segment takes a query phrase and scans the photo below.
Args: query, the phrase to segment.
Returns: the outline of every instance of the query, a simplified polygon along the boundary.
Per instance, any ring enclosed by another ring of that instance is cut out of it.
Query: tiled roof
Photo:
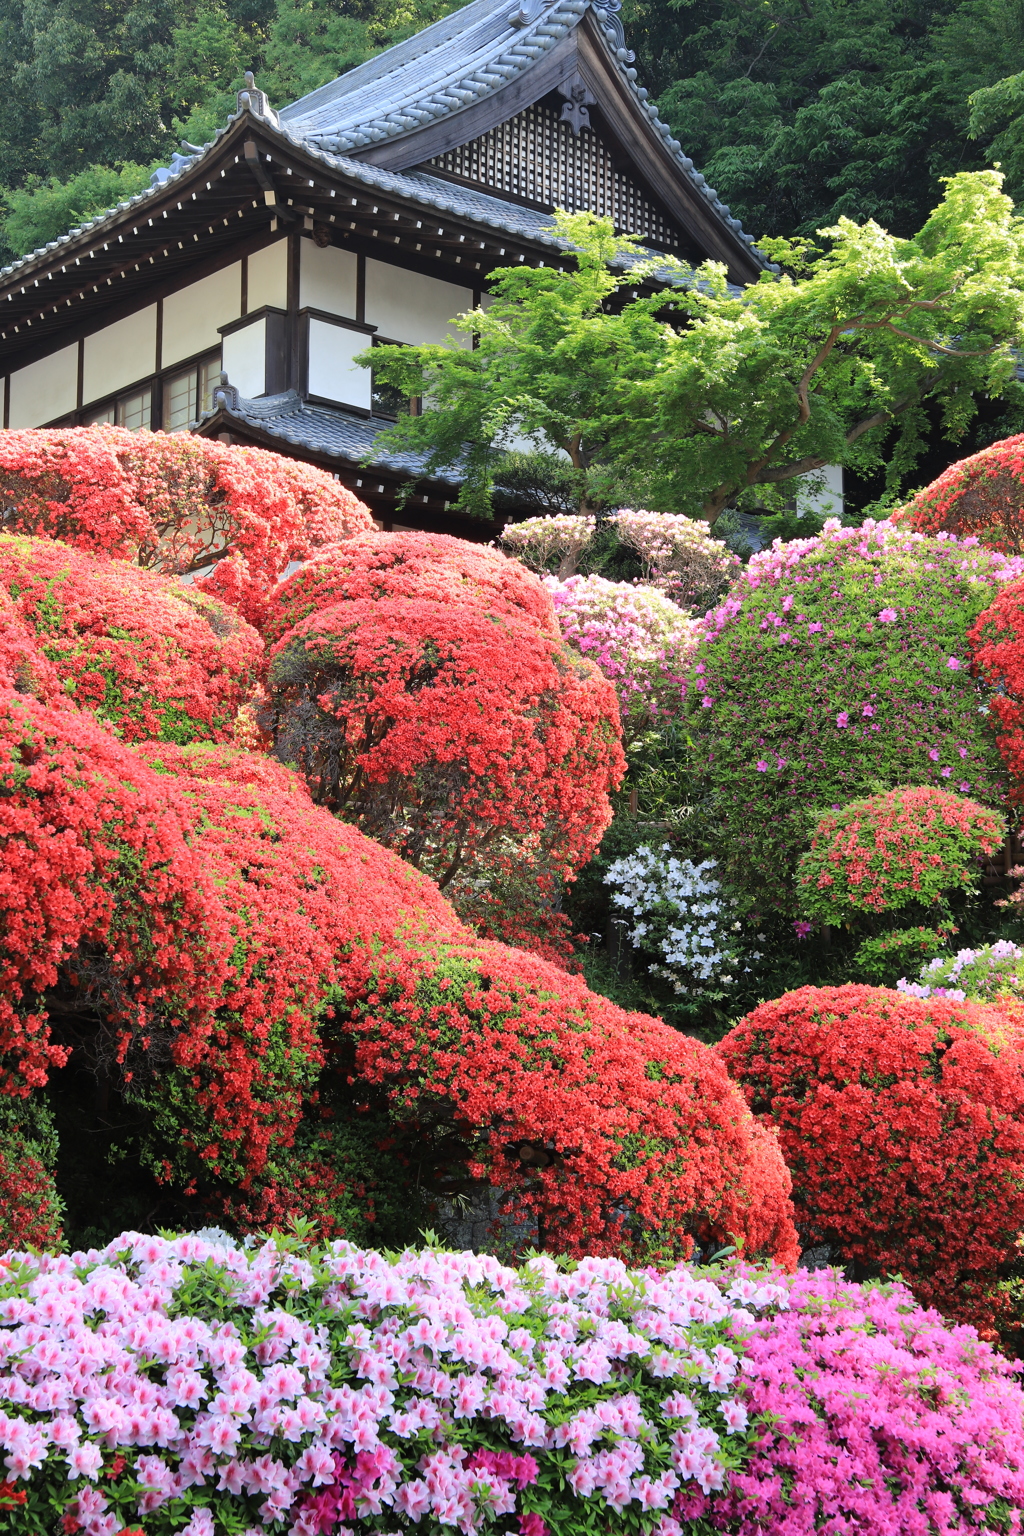
[[[549,215],[418,171],[391,172],[352,158],[343,151],[392,137],[440,116],[456,112],[500,88],[556,44],[591,8],[605,31],[613,59],[685,175],[738,238],[747,244],[754,259],[767,266],[754,244],[682,150],[636,80],[617,15],[618,0],[512,0],[474,0],[470,5],[276,114],[259,115],[262,130],[300,148],[343,175],[429,207],[559,249],[567,248],[552,233]],[[14,275],[144,204],[196,168],[241,114],[235,113],[209,144],[186,155],[174,154],[170,167],[154,173],[152,186],[1,269],[0,278]],[[517,26],[508,19],[513,13],[528,16],[528,22]],[[419,107],[409,105],[419,90]]]
[[[618,15],[620,0],[475,0],[469,5],[280,111],[281,124],[308,146],[342,154],[394,139],[450,116],[498,92],[536,64],[579,24],[587,10],[591,8],[609,44],[609,52],[640,107],[673,155],[679,169],[757,258],[753,240],[687,157],[639,83]]]
[[[306,403],[294,390],[257,399],[238,398],[233,390],[226,390],[218,399],[213,411],[207,413],[196,426],[223,411],[225,416],[307,452],[335,457],[357,465],[373,450],[376,440],[392,423],[388,418],[362,416],[344,409]],[[422,471],[424,460],[417,455],[382,452],[372,459],[370,467],[414,476]],[[435,475],[430,479],[445,482],[447,477]],[[458,484],[454,478],[449,483]]]

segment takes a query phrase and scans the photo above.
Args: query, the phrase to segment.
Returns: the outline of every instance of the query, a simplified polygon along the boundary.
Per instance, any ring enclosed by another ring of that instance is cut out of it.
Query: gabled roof
[[[508,103],[508,116],[578,72],[578,57],[570,46],[589,12],[589,34],[601,37],[604,55],[657,154],[667,156],[677,174],[744,247],[756,267],[767,266],[748,234],[685,153],[638,80],[618,14],[622,0],[477,0],[368,62],[280,110],[280,124],[308,146],[404,170],[428,158],[423,146],[436,143],[440,124],[458,139],[460,118],[467,119],[463,140],[471,138],[482,120],[490,127]],[[588,90],[587,102],[598,104]]]

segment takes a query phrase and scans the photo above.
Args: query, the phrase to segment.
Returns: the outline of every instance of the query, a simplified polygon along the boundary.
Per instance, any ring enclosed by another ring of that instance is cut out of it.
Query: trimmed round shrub
[[[264,650],[259,635],[230,608],[188,586],[123,563],[94,557],[51,540],[0,535],[0,584],[14,600],[18,614],[57,675],[63,693],[126,740],[230,740],[240,706],[256,684]]]
[[[926,534],[950,533],[960,538],[976,536],[987,546],[1014,555],[1024,554],[1024,434],[1005,439],[951,465],[934,481],[916,494],[894,519]]]
[[[263,630],[268,647],[278,641],[295,625],[338,602],[410,598],[463,607],[469,605],[533,622],[547,633],[558,634],[548,594],[542,582],[498,550],[440,534],[369,532],[319,552],[316,558],[279,584],[270,595]]]
[[[155,745],[140,750],[192,808],[194,851],[212,880],[224,941],[226,973],[203,989],[195,1014],[150,1040],[151,1061],[133,1061],[129,1096],[148,1107],[147,1158],[158,1173],[219,1203],[242,1226],[255,1225],[317,1206],[317,1197],[296,1175],[290,1148],[325,1061],[321,1030],[325,1010],[363,992],[376,949],[397,950],[431,936],[459,938],[466,932],[435,887],[404,862],[315,805],[286,768],[224,750]]]
[[[988,707],[992,713],[997,745],[1008,774],[1010,799],[1018,805],[1024,801],[1024,582],[1012,582],[998,593],[992,603],[979,617],[968,636],[976,672],[989,688]]]
[[[797,1219],[805,1244],[832,1243],[847,1259],[883,1275],[901,1275],[922,1299],[952,1316],[991,1330],[1001,1315],[1000,1283],[1017,1253],[1017,1238],[1024,1224],[1024,1186],[1019,1175],[1024,1148],[1024,1047],[1018,1025],[996,1008],[944,998],[921,1000],[888,989],[849,985],[823,988],[806,987],[752,1010],[716,1048],[755,1111],[776,1127],[792,1178]]]
[[[0,699],[0,1093],[23,1095],[45,1083],[50,1066],[64,1064],[68,1049],[51,1039],[47,995],[59,986],[79,1010],[100,1016],[89,1050],[111,1063],[122,1054],[134,1030],[145,1029],[155,1015],[174,1014],[221,974],[216,927],[210,916],[210,892],[202,865],[188,844],[188,811],[174,792],[88,715],[50,710],[24,695],[10,693]]]
[[[616,689],[626,741],[661,718],[679,713],[685,693],[688,664],[696,648],[699,632],[696,622],[655,588],[612,582],[595,575],[547,582],[563,638],[578,652],[593,662]]]
[[[530,518],[506,525],[501,536],[501,542],[519,561],[538,573],[548,573],[556,563],[557,578],[564,581],[574,573],[581,557],[592,541],[596,530],[596,519],[591,515],[555,514]]]
[[[342,602],[299,623],[271,651],[269,670],[270,721],[276,756],[300,768],[315,799],[431,874],[442,887],[504,834],[525,844],[531,858],[569,876],[592,855],[611,817],[610,794],[624,770],[615,693],[594,667],[530,622],[465,604],[399,599]]]
[[[290,561],[308,559],[315,548],[372,528],[370,510],[326,471],[258,448],[236,447],[191,435],[137,432],[105,425],[84,428],[5,431],[0,438],[0,491],[5,505],[4,530],[56,539],[93,554],[129,561],[169,575],[203,571],[216,564],[213,593],[240,607],[247,619],[258,620],[265,597]]]
[[[677,514],[664,514],[626,508],[612,514],[609,521],[621,541],[640,558],[644,580],[661,590],[680,606],[702,613],[719,600],[740,573],[741,565],[737,556],[709,533],[706,523]]]
[[[987,693],[971,675],[968,631],[1004,583],[1021,575],[1020,562],[949,537],[930,538],[882,522],[857,529],[828,524],[819,537],[779,545],[752,557],[728,599],[707,619],[687,700],[693,735],[694,788],[719,826],[715,848],[729,883],[753,905],[797,915],[795,865],[821,816],[866,795],[900,786],[932,784],[995,806],[1005,798],[1003,773],[986,709]]]
[[[980,871],[980,861],[1000,847],[1006,832],[1003,819],[982,804],[924,784],[867,797],[823,817],[814,832],[809,851],[799,859],[798,882],[802,909],[822,922],[838,924],[862,914],[900,909],[911,903],[936,905],[952,890],[975,887]]]
[[[502,1192],[507,1223],[520,1232],[520,1247],[536,1244],[553,1252],[631,1255],[640,1260],[688,1257],[695,1247],[742,1241],[745,1253],[767,1255],[791,1266],[797,1255],[788,1199],[788,1178],[772,1135],[762,1134],[712,1050],[645,1015],[626,1013],[553,965],[495,943],[429,945],[378,961],[369,990],[343,1027],[357,1038],[356,1071],[361,1079],[387,1091],[392,1118],[415,1131],[425,1150],[436,1148],[432,1174],[439,1193],[482,1180]]]
[[[1024,1494],[1024,1399],[1012,1365],[965,1328],[950,1330],[899,1286],[865,1289],[829,1275],[780,1276],[733,1265],[660,1274],[593,1257],[567,1264],[536,1256],[516,1271],[488,1257],[431,1249],[388,1257],[341,1242],[316,1250],[284,1237],[244,1252],[217,1233],[153,1238],[127,1232],[102,1250],[70,1256],[3,1255],[7,1355],[0,1372],[6,1407],[0,1418],[5,1527],[15,1536],[58,1530],[102,1536],[125,1529],[207,1536],[223,1530],[321,1536],[352,1528],[393,1532],[454,1527],[470,1536],[500,1527],[528,1536],[614,1528],[628,1536],[679,1536],[684,1527],[747,1536],[824,1531],[959,1536],[968,1531],[1019,1535]]]

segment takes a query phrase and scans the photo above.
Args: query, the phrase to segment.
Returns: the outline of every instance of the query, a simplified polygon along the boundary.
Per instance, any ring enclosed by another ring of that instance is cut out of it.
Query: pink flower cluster
[[[649,724],[653,718],[678,712],[685,694],[687,669],[701,633],[698,623],[656,588],[612,582],[594,574],[586,578],[571,575],[564,583],[550,577],[544,582],[550,592],[564,640],[597,665],[616,688],[626,737]]]
[[[0,1450],[9,1479],[28,1495],[12,1529],[37,1532],[58,1511],[65,1530],[112,1536],[139,1518],[158,1516],[160,1528],[204,1536],[216,1530],[286,1530],[298,1536],[323,1536],[351,1519],[385,1531],[428,1520],[472,1535],[495,1515],[517,1515],[522,1536],[543,1536],[553,1471],[564,1477],[587,1525],[628,1510],[635,1531],[674,1530],[668,1511],[682,1488],[712,1492],[741,1461],[747,1426],[738,1343],[763,1308],[785,1304],[785,1289],[770,1278],[629,1271],[618,1259],[585,1259],[572,1269],[540,1256],[516,1272],[490,1257],[427,1250],[390,1259],[339,1241],[317,1252],[293,1251],[281,1241],[248,1251],[199,1236],[148,1238],[128,1233],[98,1253],[0,1258]]]

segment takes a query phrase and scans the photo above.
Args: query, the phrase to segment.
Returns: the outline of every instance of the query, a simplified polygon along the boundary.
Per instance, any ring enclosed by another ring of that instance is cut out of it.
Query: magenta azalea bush
[[[718,823],[723,874],[754,905],[796,912],[795,865],[820,817],[861,797],[897,787],[931,784],[994,806],[1004,798],[1003,774],[987,712],[986,691],[971,675],[968,630],[1003,584],[1024,574],[1024,562],[945,535],[927,537],[886,522],[845,529],[832,520],[816,538],[776,545],[752,557],[726,600],[706,618],[687,700],[694,737],[695,794]]]
[[[555,1536],[612,1529],[647,1536],[716,1531],[786,1535],[823,1530],[886,1533],[1020,1532],[1024,1489],[1024,1399],[1011,1367],[967,1328],[950,1329],[899,1286],[857,1288],[829,1275],[779,1276],[732,1265],[656,1273],[602,1258],[561,1265],[542,1255],[513,1271],[491,1257],[429,1249],[386,1257],[339,1241],[317,1251],[284,1237],[244,1251],[218,1235],[151,1238],[128,1232],[104,1249],[71,1256],[9,1254],[0,1259],[0,1496],[5,1530],[21,1536],[139,1536],[351,1535],[352,1529]]]
[[[612,582],[593,574],[589,577],[573,576],[562,582],[550,577],[547,582],[563,637],[575,649],[594,662],[616,688],[626,742],[660,717],[677,714],[682,706],[687,668],[701,634],[697,622],[655,588]]]

